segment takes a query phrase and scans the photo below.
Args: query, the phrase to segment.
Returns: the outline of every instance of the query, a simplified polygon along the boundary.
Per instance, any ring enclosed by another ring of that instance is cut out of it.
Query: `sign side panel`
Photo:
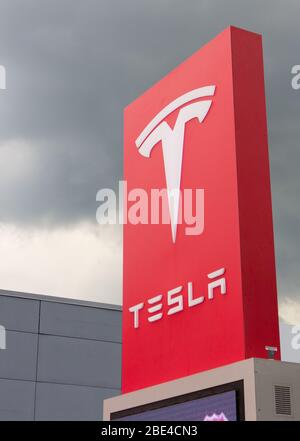
[[[275,358],[280,359],[280,350],[277,297],[271,195],[267,132],[262,46],[261,36],[250,32],[231,27],[232,40],[234,95],[236,134],[239,207],[244,308],[246,343],[246,357],[253,357],[266,358],[265,345],[279,348]]]

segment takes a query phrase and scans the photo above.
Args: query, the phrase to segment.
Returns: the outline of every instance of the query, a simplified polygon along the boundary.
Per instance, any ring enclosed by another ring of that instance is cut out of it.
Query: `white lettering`
[[[169,291],[168,292],[168,306],[176,304],[178,305],[171,308],[170,308],[167,314],[167,315],[171,315],[179,312],[183,310],[183,299],[182,295],[181,295],[174,297],[177,294],[181,292],[183,287],[181,286],[178,287],[173,289]]]
[[[194,297],[193,283],[189,281],[187,284],[187,298],[186,300],[183,292],[184,286],[182,285],[167,291],[167,297],[166,301],[169,308],[167,314],[168,317],[184,310],[184,305],[186,304],[188,308],[194,307],[203,303],[205,299],[205,296]],[[227,294],[227,288],[225,276],[225,268],[221,268],[208,274],[208,279],[213,280],[207,284],[207,298],[213,301],[215,297],[215,291],[218,287],[221,295]],[[148,315],[147,319],[150,324],[163,318],[163,313],[164,297],[162,293],[147,300],[148,306],[147,311]],[[134,328],[139,328],[140,324],[140,312],[144,307],[144,303],[140,303],[129,308],[129,311],[133,313],[133,322]],[[298,337],[300,339],[300,334],[294,338]],[[299,342],[299,348],[300,346],[300,341]]]
[[[134,315],[134,328],[139,328],[139,311],[144,307],[144,303],[141,303],[129,308],[129,311],[133,313]]]

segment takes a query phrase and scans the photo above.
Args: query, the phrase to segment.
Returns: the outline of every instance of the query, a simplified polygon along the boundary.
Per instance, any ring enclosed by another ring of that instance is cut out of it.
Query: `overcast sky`
[[[299,38],[300,1],[180,0],[0,0],[0,63],[7,69],[7,90],[0,93],[0,288],[117,303],[121,303],[122,235],[119,227],[98,225],[95,218],[97,189],[114,186],[122,177],[122,113],[125,106],[205,43],[231,24],[263,34],[273,202],[277,264],[277,275],[281,317],[292,323],[300,323],[300,144],[300,92],[291,88],[291,66],[300,63]]]

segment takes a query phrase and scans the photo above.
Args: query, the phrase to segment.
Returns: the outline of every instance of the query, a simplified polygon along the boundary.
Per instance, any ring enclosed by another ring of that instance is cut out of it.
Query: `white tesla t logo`
[[[140,154],[146,157],[150,157],[152,150],[157,143],[162,142],[164,165],[171,223],[172,239],[175,243],[178,221],[178,214],[180,198],[180,186],[182,164],[185,124],[196,117],[202,124],[208,112],[212,103],[212,99],[196,101],[201,98],[214,96],[215,89],[215,85],[211,85],[192,90],[177,98],[161,110],[151,121],[145,128],[138,137],[135,142]],[[176,122],[172,131],[165,119],[172,112],[180,107]]]

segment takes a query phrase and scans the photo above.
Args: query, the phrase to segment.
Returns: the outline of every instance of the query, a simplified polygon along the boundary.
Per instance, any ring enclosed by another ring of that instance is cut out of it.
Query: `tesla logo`
[[[207,275],[207,276],[210,281],[207,287],[207,297],[209,301],[213,300],[215,297],[215,290],[217,289],[223,295],[227,293],[226,280],[224,276],[225,272],[225,268],[221,268]],[[167,305],[168,307],[167,316],[173,315],[184,310],[184,305],[185,301],[183,293],[183,286],[179,286],[172,289],[167,292]],[[147,302],[148,322],[153,323],[163,318],[163,305],[164,301],[162,293],[151,298]],[[189,308],[202,304],[205,300],[205,296],[201,295],[196,298],[194,294],[193,283],[188,281],[186,290],[187,294],[187,304]],[[144,309],[145,305],[143,302],[129,308],[129,312],[133,313],[133,324],[134,328],[140,328],[140,312]]]
[[[215,86],[211,85],[192,90],[174,100],[160,111],[149,123],[138,137],[135,142],[140,154],[146,157],[150,157],[153,148],[160,142],[162,142],[165,175],[166,179],[166,184],[170,214],[172,237],[173,242],[175,242],[177,229],[180,197],[180,187],[182,164],[185,124],[196,117],[201,124],[203,122],[212,104],[212,99],[198,101],[199,98],[212,97],[215,91]],[[178,108],[180,108],[173,130],[164,119]]]

